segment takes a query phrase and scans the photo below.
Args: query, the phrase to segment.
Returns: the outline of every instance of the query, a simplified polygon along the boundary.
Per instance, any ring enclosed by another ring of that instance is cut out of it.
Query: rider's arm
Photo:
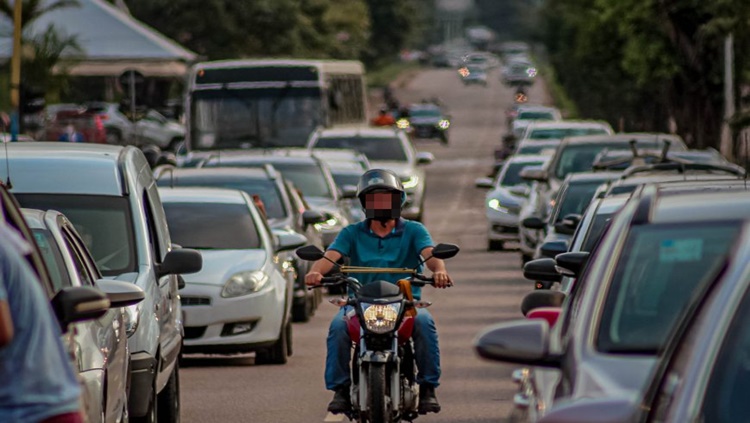
[[[329,272],[335,265],[326,259],[322,259],[315,262],[311,268],[310,272],[316,272],[321,274],[325,274]],[[337,262],[343,255],[337,251],[333,250],[329,250],[325,252],[324,256],[333,262]]]
[[[435,286],[439,288],[444,288],[454,283],[448,274],[443,260],[433,257],[425,263],[432,273],[435,281]],[[421,257],[430,257],[432,253],[433,247],[426,247],[421,252]]]

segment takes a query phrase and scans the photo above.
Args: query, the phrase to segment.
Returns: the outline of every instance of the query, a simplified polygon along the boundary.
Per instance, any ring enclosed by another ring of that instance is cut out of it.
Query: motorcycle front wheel
[[[387,399],[386,366],[382,363],[370,363],[368,375],[368,401],[369,421],[373,423],[386,423],[392,421],[392,414],[389,405],[392,403]]]

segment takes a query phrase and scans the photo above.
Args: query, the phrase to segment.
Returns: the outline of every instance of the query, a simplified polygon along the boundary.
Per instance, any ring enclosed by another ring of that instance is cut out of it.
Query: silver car
[[[143,300],[145,293],[137,286],[123,282],[104,280],[87,248],[70,221],[58,212],[23,209],[23,215],[33,234],[56,291],[69,287],[96,287],[107,293],[110,299],[110,310],[103,316],[95,320],[77,323],[66,334],[73,346],[74,362],[82,383],[84,408],[89,422],[123,422],[128,420],[127,401],[130,359],[127,338],[133,333],[132,326],[128,329],[126,324],[127,314],[123,307],[132,306]]]

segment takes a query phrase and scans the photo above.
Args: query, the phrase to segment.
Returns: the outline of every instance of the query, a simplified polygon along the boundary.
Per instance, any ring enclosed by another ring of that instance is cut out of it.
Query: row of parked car
[[[527,319],[498,324],[480,333],[474,347],[483,358],[525,366],[512,373],[519,389],[514,398],[513,421],[568,422],[700,421],[713,422],[746,421],[750,414],[743,397],[748,370],[745,331],[739,329],[746,318],[750,280],[748,249],[748,214],[750,197],[746,170],[725,160],[716,150],[691,150],[675,135],[630,133],[576,136],[570,133],[554,139],[542,154],[526,154],[521,148],[536,141],[528,136],[539,128],[563,133],[571,122],[530,123],[512,155],[504,160],[494,180],[477,180],[479,186],[492,188],[486,200],[491,233],[502,228],[507,240],[519,240],[525,275],[537,288],[524,298],[520,308]]]
[[[37,247],[30,258],[65,331],[65,342],[85,388],[84,403],[89,421],[180,421],[179,365],[182,354],[203,353],[229,354],[255,352],[255,364],[285,364],[293,352],[292,323],[310,319],[321,300],[320,290],[306,290],[303,280],[310,263],[297,259],[293,250],[305,245],[327,246],[348,223],[365,218],[356,196],[358,178],[373,165],[397,171],[408,193],[403,215],[419,220],[423,212],[425,174],[422,165],[432,162],[431,154],[417,152],[405,132],[396,128],[325,129],[312,134],[307,148],[195,152],[177,157],[178,164],[153,166],[141,150],[132,146],[116,146],[87,143],[31,142],[7,143],[7,158],[0,167],[11,183],[0,190],[5,219]]]

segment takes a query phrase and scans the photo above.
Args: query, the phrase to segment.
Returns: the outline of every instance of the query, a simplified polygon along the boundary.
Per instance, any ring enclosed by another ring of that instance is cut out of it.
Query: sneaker
[[[435,392],[435,386],[427,384],[422,384],[424,385],[420,385],[419,401],[418,410],[419,414],[436,413],[440,412],[441,408],[436,397]]]
[[[328,406],[328,411],[334,414],[344,413],[350,411],[351,407],[350,394],[350,390],[348,386],[336,388],[333,398]]]

